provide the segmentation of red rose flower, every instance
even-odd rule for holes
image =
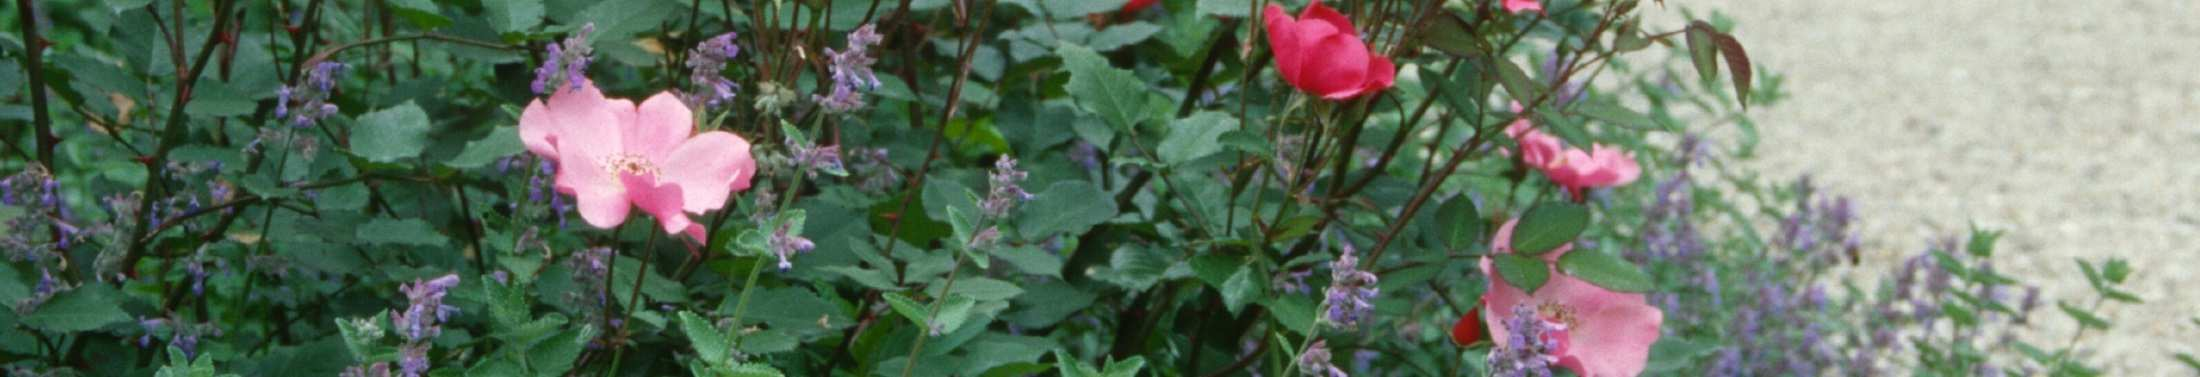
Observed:
[[[1286,82],[1299,90],[1333,100],[1342,100],[1390,88],[1395,78],[1395,65],[1386,57],[1376,55],[1360,37],[1349,19],[1317,1],[1308,7],[1295,19],[1287,15],[1281,5],[1271,4],[1264,11],[1268,39],[1279,72]]]

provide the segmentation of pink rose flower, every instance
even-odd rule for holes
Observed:
[[[1267,36],[1275,61],[1277,70],[1285,81],[1299,90],[1331,100],[1343,100],[1369,93],[1379,92],[1393,85],[1396,67],[1389,58],[1375,54],[1360,37],[1350,19],[1317,1],[1303,10],[1297,19],[1290,17],[1281,5],[1271,4],[1264,11]]]
[[[1584,189],[1621,186],[1632,182],[1640,177],[1640,166],[1634,159],[1623,151],[1600,144],[1592,144],[1590,151],[1566,147],[1561,139],[1536,129],[1527,119],[1520,119],[1508,126],[1504,132],[1518,142],[1521,163],[1543,172],[1545,176],[1578,198]]]
[[[1515,313],[1510,309],[1523,304],[1534,309],[1540,320],[1560,325],[1553,341],[1560,346],[1550,356],[1560,366],[1586,377],[1635,376],[1644,369],[1650,347],[1659,337],[1663,314],[1660,310],[1647,304],[1644,295],[1613,292],[1552,269],[1549,280],[1535,292],[1527,292],[1506,282],[1495,273],[1490,258],[1484,257],[1479,264],[1492,283],[1481,308],[1490,338],[1500,347],[1508,346],[1510,335],[1504,324]],[[1510,253],[1510,237],[1518,220],[1503,224],[1492,237],[1492,253]],[[1547,261],[1554,261],[1572,248],[1568,243],[1540,256]]]
[[[707,242],[706,230],[687,216],[721,208],[731,193],[746,190],[756,169],[747,140],[733,134],[716,131],[693,135],[693,113],[673,93],[658,93],[637,106],[628,100],[606,98],[590,82],[577,88],[559,90],[546,101],[535,100],[524,110],[520,120],[520,136],[530,152],[557,163],[556,190],[574,196],[583,219],[592,226],[609,229],[621,225],[634,206],[655,217],[667,234],[685,234],[699,242]]]
[[[1502,6],[1507,12],[1518,13],[1525,11],[1543,11],[1542,6],[1538,0],[1504,0]]]

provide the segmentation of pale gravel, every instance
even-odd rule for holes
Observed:
[[[1677,29],[1679,8],[1720,11],[1738,22],[1734,33],[1760,65],[1787,76],[1788,102],[1751,111],[1761,124],[1763,143],[1754,166],[1770,177],[1812,176],[1825,189],[1856,198],[1867,244],[1860,277],[1891,269],[1933,238],[1962,233],[1973,225],[2007,231],[1996,268],[2044,286],[2047,297],[2077,299],[2091,296],[2074,259],[2125,258],[2137,268],[2127,287],[2148,300],[2147,304],[2115,306],[2103,312],[2116,323],[2112,331],[2084,336],[2113,376],[2195,376],[2169,356],[2174,352],[2200,352],[2200,283],[2191,272],[2200,251],[2200,99],[2200,0],[2011,0],[1989,1],[1672,0],[1653,20]],[[2073,322],[2051,308],[2042,308],[2046,326],[2025,337],[2060,344],[2075,328]]]

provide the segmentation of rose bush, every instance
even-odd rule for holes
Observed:
[[[2054,300],[1991,267],[1995,232],[1936,242],[1882,282],[1831,281],[1860,255],[1847,199],[1826,199],[1803,184],[1769,184],[1733,164],[1757,146],[1747,108],[1781,101],[1781,78],[1755,66],[1723,17],[1675,24],[1653,21],[1688,4],[1626,0],[1389,0],[417,1],[16,1],[0,18],[0,109],[0,304],[0,366],[13,375],[696,376],[1879,375],[2099,374],[2078,339],[2111,323],[2098,308],[2142,299],[2118,288],[2133,268],[2118,261],[2084,264],[2096,297]],[[2015,338],[2048,300],[2081,329],[2066,342]]]

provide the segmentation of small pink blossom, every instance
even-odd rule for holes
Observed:
[[[1507,12],[1518,13],[1525,11],[1542,11],[1543,8],[1539,0],[1504,0],[1502,5]]]
[[[1553,267],[1548,281],[1532,294],[1497,277],[1487,256],[1480,262],[1482,271],[1490,277],[1490,287],[1481,308],[1490,338],[1501,348],[1511,343],[1509,331],[1503,324],[1517,314],[1509,309],[1524,305],[1532,309],[1538,320],[1553,324],[1557,332],[1544,334],[1548,341],[1558,345],[1548,356],[1559,366],[1587,377],[1634,376],[1644,369],[1650,347],[1660,335],[1663,312],[1648,304],[1643,294],[1612,292],[1577,278],[1560,273]],[[1492,253],[1511,253],[1510,240],[1517,221],[1513,220],[1503,225],[1492,237]],[[1568,243],[1540,256],[1547,261],[1554,261],[1572,248]]]
[[[634,206],[654,216],[667,234],[685,234],[701,243],[707,240],[706,230],[687,216],[721,208],[731,193],[746,190],[755,171],[748,141],[731,133],[714,131],[693,135],[693,113],[674,93],[658,93],[637,106],[628,100],[607,98],[591,83],[582,83],[578,88],[560,89],[546,101],[535,100],[522,112],[519,134],[530,152],[559,164],[554,185],[559,192],[575,196],[582,218],[592,226],[609,229],[621,225]]]
[[[1521,163],[1543,172],[1550,180],[1567,189],[1569,193],[1579,197],[1583,189],[1624,186],[1640,177],[1640,167],[1632,157],[1620,150],[1600,144],[1593,144],[1589,150],[1566,147],[1561,139],[1537,129],[1527,119],[1519,119],[1503,131],[1518,142]]]

